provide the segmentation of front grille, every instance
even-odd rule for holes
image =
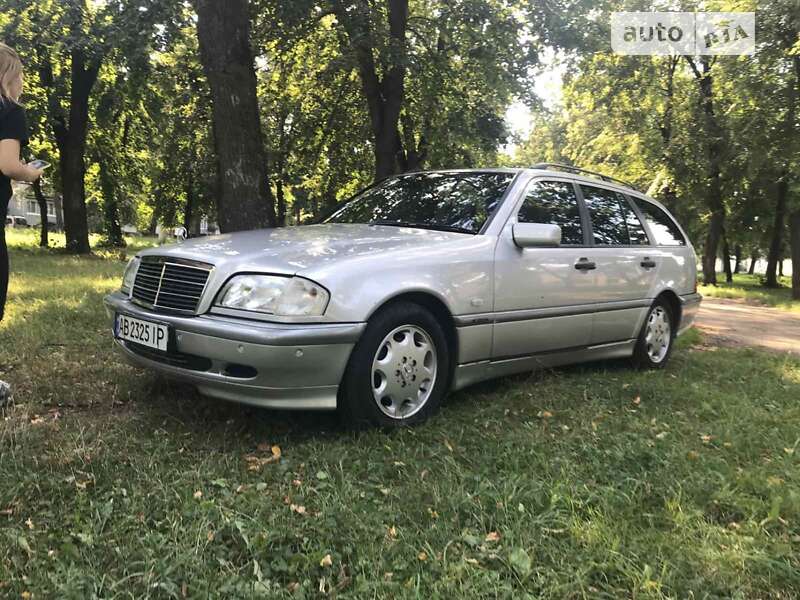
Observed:
[[[187,263],[163,257],[144,257],[140,263],[132,290],[132,298],[150,307],[190,312],[196,311],[212,267],[202,263]]]

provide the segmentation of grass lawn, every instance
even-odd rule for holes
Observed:
[[[791,299],[791,280],[788,276],[780,278],[781,287],[776,289],[764,287],[761,283],[762,275],[751,275],[738,273],[734,275],[734,280],[732,284],[725,283],[725,274],[717,274],[719,286],[698,285],[698,290],[703,296],[719,298],[740,299],[749,303],[779,308],[795,312],[800,312],[800,301]]]
[[[800,587],[800,362],[781,355],[708,347],[694,331],[682,340],[670,366],[662,372],[632,372],[624,362],[592,364],[499,380],[453,395],[435,419],[418,428],[391,432],[343,430],[332,415],[276,413],[204,399],[191,390],[124,365],[113,352],[101,298],[118,285],[124,263],[118,256],[82,258],[13,247],[9,318],[0,325],[0,378],[14,383],[17,405],[2,412],[0,424],[0,598],[256,597],[402,597],[797,598]]]

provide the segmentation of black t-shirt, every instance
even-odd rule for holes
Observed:
[[[28,130],[24,107],[0,96],[0,140],[9,139],[17,139],[22,147],[26,146],[28,142]],[[5,175],[0,172],[0,210],[5,214],[8,202],[12,195],[11,180]]]

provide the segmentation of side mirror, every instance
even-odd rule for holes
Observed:
[[[560,245],[561,241],[561,229],[558,225],[535,223],[515,223],[512,230],[514,242],[519,248],[536,247],[556,247]]]

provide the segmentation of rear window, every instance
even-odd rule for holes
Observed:
[[[634,197],[634,201],[644,217],[654,239],[653,241],[655,245],[664,246],[681,246],[687,244],[677,225],[668,214],[657,206],[647,201]]]

